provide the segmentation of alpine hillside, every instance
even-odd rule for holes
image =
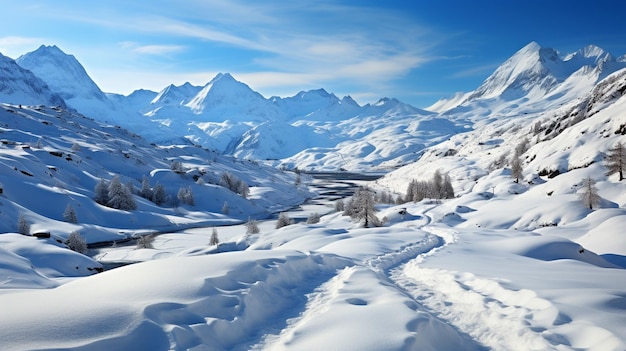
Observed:
[[[445,99],[423,110],[389,97],[362,106],[349,96],[340,98],[324,89],[302,91],[291,97],[265,97],[227,73],[220,73],[205,85],[170,85],[159,91],[138,90],[127,96],[102,92],[74,57],[46,45],[15,60],[0,55],[0,300],[5,318],[0,318],[0,347],[4,350],[367,350],[550,350],[621,351],[626,349],[626,190],[626,62],[593,45],[565,55],[532,42],[506,60],[474,90]],[[330,172],[308,175],[299,170]]]

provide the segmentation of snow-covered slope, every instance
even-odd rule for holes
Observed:
[[[605,226],[604,222],[626,221],[626,213],[623,209],[626,199],[623,182],[619,182],[616,175],[606,176],[605,158],[609,150],[619,142],[624,143],[626,131],[626,68],[609,76],[596,85],[590,93],[555,109],[534,113],[521,111],[517,118],[493,119],[472,131],[454,136],[449,140],[428,149],[419,161],[389,174],[378,182],[399,192],[405,192],[408,178],[427,179],[437,169],[450,173],[459,196],[445,210],[451,213],[457,212],[452,204],[473,210],[466,213],[459,213],[462,227],[501,228],[537,231],[567,236],[571,239],[584,241],[587,247],[596,252],[626,255],[626,242],[618,238],[611,239],[615,245],[605,245],[607,232],[594,229]],[[582,182],[587,176],[595,180],[602,200],[594,210],[588,209],[578,198],[582,190]],[[510,166],[517,149],[523,168],[523,180],[516,184],[511,176]],[[563,226],[567,231],[559,230]]]
[[[0,54],[0,101],[18,104],[35,104],[54,105],[64,107],[65,103],[62,97],[58,94],[50,89],[46,83],[30,71],[21,67],[12,59]]]
[[[31,231],[50,231],[57,236],[66,237],[73,230],[82,230],[88,242],[116,240],[128,236],[122,230],[167,230],[191,223],[220,223],[246,219],[250,216],[268,216],[274,211],[297,203],[310,195],[307,191],[300,191],[294,185],[295,176],[249,162],[241,162],[198,147],[187,145],[160,147],[151,144],[139,136],[117,126],[106,125],[67,110],[5,104],[0,106],[1,125],[0,130],[0,183],[2,187],[3,208],[0,214],[0,230],[4,232],[16,232],[18,215],[22,213],[32,225]],[[117,174],[123,184],[131,184],[136,190],[141,188],[143,176],[147,178],[153,188],[158,184],[164,186],[169,200],[161,206],[135,194],[138,210],[130,211],[114,210],[94,202],[94,188],[100,179],[110,180]],[[220,185],[221,174],[228,171],[249,186],[251,196],[247,199]],[[179,188],[189,188],[193,191],[195,205],[181,205],[176,201]],[[79,220],[78,224],[66,223],[62,214],[69,204],[74,208]],[[229,215],[221,214],[225,201],[230,205]],[[182,168],[170,169],[174,161],[182,163]]]

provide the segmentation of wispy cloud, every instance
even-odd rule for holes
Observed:
[[[27,50],[31,50],[40,45],[45,41],[41,38],[32,37],[12,36],[7,36],[5,37],[0,37],[0,53],[10,57],[16,57],[22,54],[26,53]]]
[[[212,1],[192,0],[181,2],[158,0],[148,3],[124,3],[120,0],[112,0],[116,6],[103,6],[99,16],[87,16],[89,10],[81,6],[49,8],[50,16],[65,23],[74,23],[114,38],[111,43],[89,42],[90,47],[84,51],[92,65],[89,70],[96,72],[96,62],[109,67],[99,68],[100,72],[127,72],[119,82],[113,82],[106,73],[93,78],[106,89],[129,92],[118,88],[122,82],[158,90],[155,85],[189,80],[196,84],[203,84],[210,79],[207,72],[230,72],[265,95],[284,95],[311,88],[326,88],[352,95],[354,91],[363,91],[362,96],[383,90],[428,62],[441,59],[432,50],[446,40],[440,34],[419,23],[407,13],[385,7],[369,7],[365,5],[343,5],[335,1],[322,0],[311,3],[272,1],[253,3],[236,0],[218,0]],[[150,69],[158,71],[151,75],[142,73]],[[177,60],[159,60],[172,55]],[[127,79],[134,69],[136,79]],[[117,45],[108,52],[106,45]],[[112,68],[113,63],[124,68]],[[173,77],[176,81],[165,82]],[[111,57],[107,62],[103,56]]]
[[[462,70],[456,72],[450,75],[451,78],[465,78],[470,77],[483,76],[492,72],[499,66],[499,63],[491,63],[489,64],[472,67]]]
[[[156,55],[165,55],[179,53],[185,51],[188,47],[181,45],[161,45],[157,44],[147,45],[141,45],[137,43],[133,42],[121,42],[120,45],[125,48],[135,53],[141,54]]]
[[[308,74],[333,70],[335,76],[340,75],[350,79],[366,75],[371,82],[392,79],[432,59],[428,52],[437,40],[428,29],[419,26],[401,13],[363,7],[337,5],[322,1],[314,5],[267,3],[257,6],[229,1],[216,1],[209,4],[202,2],[187,3],[176,14],[186,13],[180,16],[168,16],[164,13],[154,12],[148,14],[126,15],[104,19],[81,19],[81,21],[94,21],[93,24],[170,37],[177,37],[183,40],[199,40],[194,45],[200,47],[216,43],[248,51],[250,65],[256,65],[259,71],[280,71],[293,74]],[[151,53],[176,52],[182,50],[181,46],[169,46],[151,45],[135,49],[141,53]]]

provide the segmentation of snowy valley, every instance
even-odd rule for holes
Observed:
[[[0,349],[7,350],[622,350],[626,348],[626,192],[619,174],[606,168],[626,141],[626,61],[592,45],[567,55],[531,42],[508,59],[476,89],[419,109],[389,97],[361,106],[349,96],[339,98],[323,89],[300,92],[294,96],[266,98],[225,72],[203,86],[171,85],[158,92],[139,90],[127,96],[103,93],[76,59],[54,46],[44,46],[15,60],[0,55],[0,295],[4,318],[0,318]],[[379,225],[366,227],[340,209],[357,186],[367,186],[379,201],[374,205]],[[410,181],[431,181],[435,174],[444,174],[454,190],[452,198],[406,197]],[[73,232],[87,245],[76,251]],[[283,215],[292,219],[278,226]]]

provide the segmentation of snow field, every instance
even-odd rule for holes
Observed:
[[[333,275],[336,269],[346,266],[350,262],[331,255],[305,255],[298,251],[268,251],[240,252],[152,261],[118,269],[64,284],[56,289],[9,293],[1,295],[7,307],[3,313],[9,316],[21,317],[0,320],[3,332],[2,345],[5,350],[37,349],[44,345],[55,345],[54,348],[81,348],[91,350],[117,349],[182,350],[204,345],[216,350],[246,349],[246,344],[263,335],[265,328],[274,328],[285,320],[284,314],[305,302],[297,297],[313,289],[319,279]],[[151,341],[146,344],[137,344],[138,340]]]

